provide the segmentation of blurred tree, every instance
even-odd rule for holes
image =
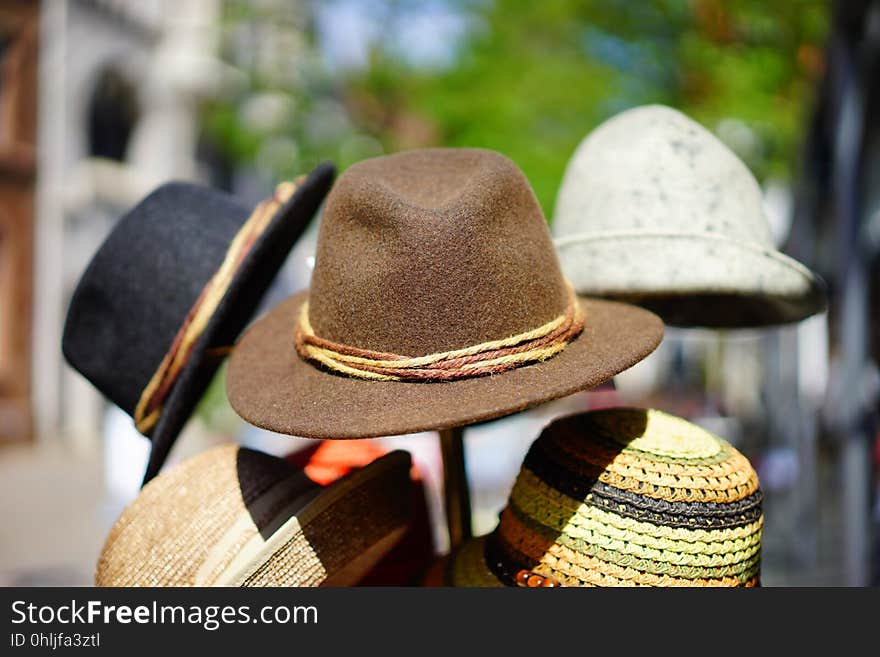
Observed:
[[[232,103],[218,104],[207,114],[210,131],[239,159],[257,161],[267,148],[277,158],[261,157],[277,175],[286,174],[292,151],[303,165],[330,156],[342,166],[378,152],[430,145],[479,146],[500,150],[514,159],[528,175],[549,218],[565,165],[577,144],[596,124],[627,107],[656,101],[678,107],[715,132],[740,155],[759,177],[789,177],[812,102],[813,86],[823,67],[822,47],[828,20],[826,3],[816,0],[769,3],[759,0],[547,0],[539,3],[522,0],[331,0],[312,7],[364,8],[355,15],[374,24],[368,35],[368,55],[359,66],[333,70],[321,56],[314,23],[299,25],[302,50],[287,63],[299,72],[287,83],[261,75],[252,54],[232,60],[249,78]],[[260,11],[238,0],[228,3],[227,34],[260,34],[284,25],[282,5],[308,14],[305,3],[259,3]],[[242,122],[242,109],[253,103],[253,95],[278,94],[289,96],[296,110],[262,136]],[[434,15],[457,15],[466,27],[455,40],[429,26],[414,40],[411,29],[418,16]],[[449,56],[426,65],[419,41],[444,43]],[[278,148],[278,139],[290,139],[296,148]]]
[[[553,0],[537,3],[514,0],[496,0],[490,3],[459,2],[461,10],[473,13],[475,28],[461,49],[455,65],[444,71],[424,71],[388,56],[379,43],[370,67],[348,82],[354,118],[380,137],[389,149],[418,145],[397,130],[401,118],[413,115],[429,125],[421,134],[430,135],[429,143],[492,147],[509,155],[524,169],[549,217],[566,162],[585,133],[611,115],[633,105],[658,102],[678,107],[711,129],[736,150],[759,177],[789,175],[812,102],[812,87],[822,67],[822,47],[827,21],[825,2],[766,3],[762,1],[680,0]],[[366,111],[378,102],[386,114]]]
[[[266,178],[290,178],[307,171],[325,159],[331,159],[341,166],[382,153],[382,146],[375,138],[358,130],[341,100],[342,78],[335,77],[322,55],[315,29],[315,6],[306,0],[225,0],[220,39],[220,56],[228,65],[226,91],[205,108],[205,136],[212,145],[234,162],[253,167]]]

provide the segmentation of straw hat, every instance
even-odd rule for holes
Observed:
[[[599,126],[580,144],[569,163],[558,193],[553,228],[562,268],[580,293],[636,302],[657,312],[669,325],[723,327],[759,326],[800,320],[824,309],[824,289],[819,279],[801,264],[776,250],[763,208],[761,190],[749,170],[728,148],[704,128],[676,110],[661,106],[644,106],[620,113]]]
[[[763,518],[758,478],[746,458],[726,442],[682,419],[655,410],[611,409],[586,413],[558,420],[547,427],[530,449],[497,528],[491,535],[466,542],[449,560],[445,570],[446,582],[456,586],[758,586]]]
[[[179,464],[150,482],[123,512],[107,538],[97,566],[96,581],[97,586],[322,586],[354,584],[393,546],[406,529],[409,516],[411,458],[406,452],[395,451],[324,488],[318,485],[283,459],[231,445],[215,448]]]
[[[425,481],[418,467],[414,464],[410,472],[412,483],[410,490],[411,497],[409,522],[406,530],[392,549],[377,562],[359,582],[359,586],[407,586],[419,583],[426,569],[434,560],[434,533],[427,498]],[[365,466],[389,452],[389,448],[378,441],[370,440],[353,440],[329,441],[304,441],[308,447],[284,456],[285,460],[304,471],[311,480],[323,485],[333,483],[341,477]]]
[[[529,183],[513,162],[496,152],[474,149],[427,149],[367,160],[348,168],[330,192],[322,218],[311,288],[280,304],[246,331],[230,361],[226,387],[232,407],[247,421],[272,431],[313,438],[358,438],[399,434],[461,426],[506,415],[601,383],[644,358],[662,340],[661,320],[643,309],[619,303],[576,298],[560,272],[546,223]]]
[[[155,476],[221,362],[224,354],[250,319],[261,298],[326,195],[336,170],[330,163],[319,166],[306,179],[279,185],[274,196],[250,209],[227,194],[194,184],[172,183],[161,186],[120,219],[83,274],[70,303],[61,347],[68,362],[103,394],[134,418],[139,431],[153,440],[145,481]]]

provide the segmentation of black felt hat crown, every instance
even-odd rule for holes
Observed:
[[[222,290],[222,296],[207,320],[180,371],[165,394],[160,417],[147,432],[154,443],[145,479],[150,480],[160,469],[173,444],[220,364],[217,351],[234,343],[292,248],[325,197],[336,171],[332,164],[324,163],[298,184],[291,196],[270,206],[247,207],[231,196],[203,186],[186,183],[170,183],[162,185],[121,218],[90,263],[77,286],[69,308],[62,344],[65,359],[103,394],[132,417],[143,394],[217,272],[229,259],[230,248],[249,220],[262,207],[271,213],[264,228],[252,237]]]

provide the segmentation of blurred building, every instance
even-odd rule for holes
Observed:
[[[37,68],[39,44],[39,5],[25,0],[13,0],[0,6],[0,442],[30,440],[32,432],[30,401],[30,355],[32,284],[33,202],[36,161],[36,130]]]
[[[33,366],[32,406],[37,437],[68,439],[83,445],[94,444],[101,434],[104,403],[95,389],[65,365],[59,348],[66,306],[79,275],[118,216],[157,184],[168,179],[192,179],[200,176],[198,105],[222,87],[223,69],[215,57],[220,5],[219,0],[54,0],[43,3],[39,24],[39,108],[34,279]]]

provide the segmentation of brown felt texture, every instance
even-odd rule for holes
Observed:
[[[496,152],[474,149],[426,149],[372,159],[354,165],[339,178],[326,200],[311,288],[279,305],[249,330],[234,350],[227,375],[227,390],[232,407],[248,422],[278,432],[312,438],[362,438],[455,427],[502,416],[600,384],[644,358],[661,342],[663,323],[648,311],[621,303],[583,300],[586,329],[560,353],[543,362],[492,375],[449,382],[371,382],[331,373],[301,359],[294,349],[294,330],[301,305],[308,296],[310,321],[317,336],[354,347],[414,357],[509,337],[538,327],[564,313],[569,297],[548,229],[528,181],[512,161]]]
[[[338,180],[327,199],[319,235],[310,306],[310,321],[317,335],[332,341],[371,350],[415,356],[450,350],[514,335],[543,325],[564,312],[568,297],[547,225],[528,181],[512,161],[496,152],[476,149],[426,149],[366,160],[349,168]]]
[[[649,311],[618,302],[581,298],[587,328],[560,354],[544,362],[519,368],[501,374],[453,382],[429,383],[363,381],[326,372],[300,359],[294,348],[293,329],[295,318],[308,293],[303,292],[280,304],[250,328],[231,355],[227,377],[227,392],[232,407],[248,422],[273,431],[307,438],[342,439],[395,435],[460,426],[503,416],[598,385],[643,359],[656,348],[663,336],[663,323]]]

